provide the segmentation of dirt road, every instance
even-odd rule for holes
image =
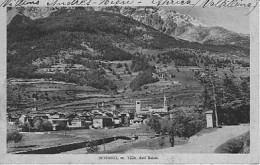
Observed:
[[[186,144],[174,147],[175,148],[169,148],[158,150],[137,149],[130,150],[125,153],[129,153],[133,153],[154,154],[160,154],[165,153],[169,154],[174,153],[214,153],[214,150],[220,145],[232,138],[234,138],[246,132],[250,129],[249,125],[239,125],[237,126],[225,126],[221,128],[219,128],[212,132],[203,134],[199,136],[192,137],[190,142]]]

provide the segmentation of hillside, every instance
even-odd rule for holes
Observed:
[[[18,11],[8,10],[12,13],[7,29],[7,79],[21,79],[33,83],[32,79],[42,79],[47,83],[54,81],[75,84],[68,88],[66,84],[59,84],[56,90],[50,85],[39,84],[36,89],[33,85],[14,85],[14,90],[10,92],[9,102],[24,106],[37,106],[59,108],[95,107],[96,102],[117,103],[127,107],[133,108],[136,99],[140,99],[146,105],[162,106],[164,93],[168,96],[168,104],[191,106],[203,104],[201,96],[204,89],[202,84],[197,78],[194,70],[202,70],[210,66],[222,73],[233,74],[230,68],[234,64],[243,66],[236,75],[238,82],[242,71],[247,75],[249,63],[249,50],[238,46],[206,44],[182,40],[164,33],[135,19],[128,17],[116,12],[111,12],[112,8],[107,8],[110,12],[105,11],[104,8],[97,8],[55,9],[22,8]],[[88,93],[85,89],[94,88],[95,92]],[[21,97],[15,96],[18,92]]]

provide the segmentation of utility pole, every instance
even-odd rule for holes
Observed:
[[[218,117],[217,108],[216,104],[218,104],[216,102],[215,89],[214,81],[212,79],[212,73],[210,70],[209,73],[210,75],[209,76],[211,85],[212,85],[213,99],[214,108],[214,112],[216,120],[216,127],[218,127],[219,126],[218,121]]]
[[[216,103],[215,90],[215,86],[213,82],[212,84],[212,86],[213,90],[212,88],[213,92],[213,97],[214,105],[214,109],[216,120],[216,127],[220,126],[218,124],[218,116]]]

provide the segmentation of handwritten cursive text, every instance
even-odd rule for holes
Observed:
[[[0,7],[6,7],[10,6],[10,7],[12,6],[17,7],[29,5],[39,5],[39,0],[5,0],[4,2],[0,4]]]
[[[81,6],[90,5],[92,0],[79,0],[65,1],[67,2],[61,1],[61,2],[58,0],[53,1],[55,2],[49,3],[48,1],[47,6]]]
[[[258,4],[258,0],[253,1],[243,0],[220,0],[216,1],[212,0],[206,0],[202,3],[202,7],[204,8],[209,7],[211,7],[209,6],[214,7],[220,8],[225,7],[229,8],[236,7],[244,7],[251,8],[248,14],[249,14],[255,9]],[[254,2],[256,3],[251,3]]]
[[[180,5],[192,5],[191,2],[191,0],[152,0],[152,4],[158,6],[165,6]]]
[[[113,5],[111,6],[120,5],[130,5],[134,3],[134,0],[101,0],[102,1],[98,4],[100,5],[107,5],[105,6],[109,5],[107,6]]]

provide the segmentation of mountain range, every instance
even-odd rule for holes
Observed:
[[[250,37],[247,35],[234,32],[221,27],[215,26],[208,26],[202,23],[198,20],[192,16],[183,14],[177,11],[171,10],[167,10],[163,8],[151,7],[87,7],[86,10],[91,11],[100,11],[113,13],[120,14],[124,16],[129,17],[153,28],[170,36],[185,40],[192,42],[196,42],[204,44],[225,45],[232,45],[241,47],[249,49],[250,43]],[[8,24],[12,17],[13,13],[21,13],[26,16],[32,19],[37,19],[47,17],[53,12],[58,9],[52,8],[26,8],[23,10],[13,9],[17,12],[9,12]]]
[[[250,39],[248,35],[242,34],[237,33],[226,29],[221,27],[215,26],[211,27],[204,24],[192,16],[183,14],[177,11],[171,10],[165,10],[164,8],[148,7],[119,7],[117,8],[101,8],[102,11],[116,12],[120,13],[125,16],[130,17],[143,23],[154,28],[171,36],[192,42],[198,42],[204,44],[227,45],[233,45],[240,46],[245,48],[249,48],[250,43]],[[100,8],[94,8],[94,10],[100,10]]]

